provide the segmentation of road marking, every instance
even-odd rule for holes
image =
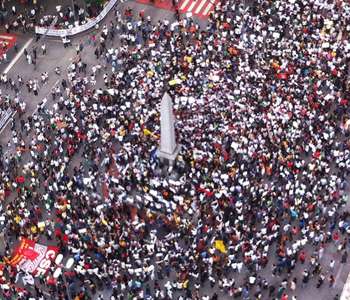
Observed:
[[[191,5],[190,6],[187,10],[187,12],[191,12],[195,5],[196,5],[196,1],[192,1]]]
[[[185,8],[190,0],[185,0],[182,4],[180,8],[181,10]]]
[[[204,15],[208,15],[209,11],[211,10],[212,4],[213,3],[209,3],[206,8],[203,14]]]
[[[208,15],[212,8],[213,4],[211,3],[209,3],[203,13],[204,16]]]
[[[6,74],[10,71],[10,70],[16,63],[20,58],[22,54],[23,54],[25,49],[32,43],[33,39],[32,37],[31,39],[26,42],[26,43],[21,49],[10,63],[6,68],[3,73]]]
[[[195,11],[195,14],[198,14],[199,13],[206,2],[208,0],[202,0],[200,4]]]

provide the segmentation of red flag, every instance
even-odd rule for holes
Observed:
[[[36,259],[39,255],[39,253],[35,251],[36,250],[29,248],[27,248],[22,250],[22,254],[28,259],[32,261]]]

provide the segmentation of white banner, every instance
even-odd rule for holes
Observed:
[[[94,19],[90,20],[84,24],[67,29],[49,29],[48,31],[47,27],[42,27],[36,26],[35,29],[36,34],[45,34],[48,36],[57,36],[55,37],[72,36],[78,34],[87,30],[93,27],[103,19],[105,18],[105,17],[117,2],[119,0],[110,0],[107,5],[106,5],[98,16]]]

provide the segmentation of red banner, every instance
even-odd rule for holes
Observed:
[[[7,262],[13,266],[17,266],[24,271],[33,274],[36,278],[40,275],[45,275],[58,253],[58,247],[52,246],[47,246],[39,244],[34,241],[28,239],[22,238],[20,244],[14,251],[13,258]]]

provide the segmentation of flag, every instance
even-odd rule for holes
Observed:
[[[146,136],[152,135],[152,132],[146,128],[144,129],[143,130],[143,134]]]
[[[223,242],[223,240],[215,240],[214,245],[214,247],[222,253],[227,253],[226,247],[225,246]]]
[[[35,249],[27,248],[22,250],[22,254],[28,259],[33,261],[34,260],[39,256],[39,253],[34,250]]]

